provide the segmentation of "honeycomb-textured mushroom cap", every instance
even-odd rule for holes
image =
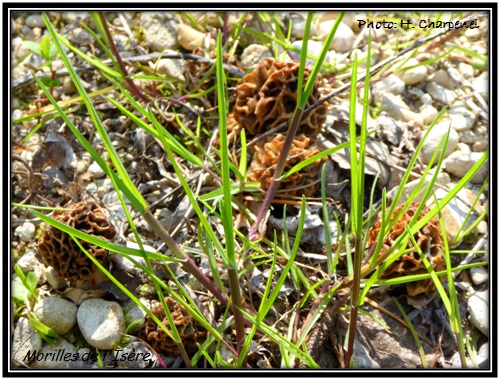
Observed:
[[[203,343],[208,333],[201,327],[198,324],[191,314],[179,303],[170,297],[166,297],[165,302],[169,310],[178,332],[185,348],[187,353],[192,353],[197,351],[197,347],[196,342]],[[159,327],[151,317],[147,316],[144,329],[145,340],[147,340],[156,351],[167,353],[173,356],[179,356],[180,354],[177,344]],[[163,323],[166,328],[170,330],[170,326],[161,302],[154,302],[151,312]]]
[[[279,156],[283,149],[285,137],[282,133],[262,140],[252,146],[253,156],[248,175],[248,180],[255,182],[260,182],[260,189],[265,191],[269,188]],[[299,195],[311,196],[317,189],[319,185],[317,181],[318,173],[321,163],[327,159],[323,158],[314,162],[303,169],[282,180],[277,194],[284,196],[301,196]],[[307,159],[320,152],[319,148],[315,144],[311,139],[302,134],[294,139],[283,171],[287,171],[297,164]]]
[[[445,266],[444,259],[442,255],[444,248],[438,217],[434,217],[414,235],[415,240],[435,271],[443,270]],[[382,273],[381,278],[385,279],[400,277],[406,275],[424,274],[428,272],[418,252],[410,239],[407,249],[413,248],[413,250],[403,255],[393,263]],[[383,255],[395,242],[403,233],[418,209],[419,204],[416,203],[411,205],[395,224],[384,241],[380,254]],[[428,295],[436,289],[431,279],[426,279],[407,283],[406,286],[408,295],[413,296],[423,293]],[[369,231],[369,244],[376,244],[381,227],[381,217]],[[418,217],[418,221],[430,211],[425,205]],[[399,205],[394,212],[395,216],[405,205]]]
[[[299,66],[299,62],[283,62],[270,58],[265,58],[255,67],[253,71],[245,76],[236,88],[236,104],[233,111],[235,120],[246,129],[248,135],[254,136],[273,128],[282,123],[291,119],[297,103],[297,86]],[[315,136],[320,132],[322,125],[326,119],[326,112],[327,104],[323,102],[321,106],[304,115],[299,126],[298,133],[303,133],[311,137]],[[307,103],[306,108],[316,102],[320,97],[318,88],[321,80],[319,74]],[[304,85],[310,74],[310,69],[306,68],[304,74]]]
[[[94,285],[100,276],[100,271],[79,247],[69,235],[47,224],[38,244],[39,251],[48,265],[52,266],[59,276],[75,283],[88,282]],[[103,210],[96,203],[84,201],[66,206],[67,211],[57,210],[52,213],[54,219],[78,230],[108,241],[114,241],[117,232],[115,228],[108,220]],[[108,251],[84,241],[80,241],[82,247],[102,264],[106,264]]]

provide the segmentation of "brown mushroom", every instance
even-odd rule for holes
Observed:
[[[285,136],[280,134],[269,137],[252,146],[253,156],[248,175],[248,181],[260,182],[260,189],[265,191],[269,188],[279,156],[283,148],[285,140]],[[318,189],[319,183],[317,179],[320,166],[327,158],[316,160],[316,161],[299,171],[293,174],[282,181],[278,190],[278,195],[285,196],[299,196],[301,195],[310,196]],[[284,170],[287,171],[297,164],[307,159],[320,152],[313,140],[302,134],[293,141]]]
[[[100,271],[69,235],[52,226],[47,224],[38,244],[39,251],[47,265],[51,265],[59,276],[71,282],[83,285],[89,283],[95,286],[102,278]],[[108,241],[114,241],[117,232],[115,228],[108,220],[103,210],[96,203],[84,201],[66,206],[69,210],[65,211],[57,210],[53,212],[53,219],[86,233]],[[103,265],[108,263],[107,257],[108,253],[105,249],[80,240],[82,247]]]
[[[166,297],[165,301],[187,353],[193,353],[197,351],[197,346],[196,342],[202,343],[208,334],[204,329],[199,327],[198,324],[191,314],[179,303],[170,297]],[[145,340],[149,342],[155,351],[167,353],[173,356],[179,356],[180,354],[178,346],[150,316],[146,316],[144,331]],[[170,326],[161,302],[155,302],[151,310],[152,312],[164,325],[170,332]]]
[[[291,119],[295,110],[297,101],[297,87],[299,67],[299,62],[283,62],[270,58],[265,58],[255,67],[253,71],[245,76],[236,88],[236,104],[233,111],[235,121],[244,128],[249,136],[255,136]],[[314,137],[320,132],[322,125],[326,119],[327,104],[323,103],[322,105],[303,116],[299,126],[298,133],[303,133],[310,137]],[[316,102],[320,97],[319,90],[320,76],[319,74],[307,103],[307,107]],[[304,86],[310,74],[310,69],[306,68],[304,72]]]
[[[433,269],[437,271],[443,270],[445,266],[444,259],[442,253],[444,250],[443,241],[438,218],[434,217],[425,225],[420,230],[415,233],[414,238],[419,247],[431,264]],[[381,276],[382,279],[396,278],[406,275],[423,274],[428,272],[424,265],[423,261],[410,239],[407,249],[414,248],[409,252],[404,254],[385,269]],[[384,240],[380,256],[386,252],[404,232],[407,225],[408,225],[418,209],[419,203],[413,203],[400,217]],[[435,290],[434,282],[430,279],[421,280],[406,283],[407,294],[413,296],[423,293],[428,295]],[[368,243],[371,245],[376,243],[379,236],[381,225],[381,217],[369,231]],[[429,212],[429,208],[424,206],[420,213],[417,220],[421,219]],[[398,214],[405,205],[400,205],[394,210],[394,215]]]

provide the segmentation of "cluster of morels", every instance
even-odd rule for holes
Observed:
[[[285,134],[277,133],[264,137],[259,136],[288,121],[292,118],[297,102],[297,90],[299,66],[299,62],[283,62],[270,58],[265,58],[256,66],[252,72],[246,75],[236,87],[236,103],[229,121],[228,130],[235,134],[243,127],[247,136],[259,139],[256,143],[252,145],[251,150],[253,157],[248,175],[250,181],[260,183],[260,189],[264,191],[268,188],[274,173],[274,169],[284,145]],[[304,115],[300,123],[287,160],[284,170],[288,170],[298,163],[320,152],[318,144],[315,139],[319,133],[326,118],[327,104],[323,102],[321,106]],[[322,163],[326,158],[318,160],[295,174],[288,177],[281,182],[278,192],[280,196],[289,196],[312,195],[318,188],[317,176]],[[320,99],[319,88],[322,77],[318,75],[306,107],[315,103]],[[310,74],[310,69],[306,68],[304,74],[304,85]]]
[[[419,230],[415,233],[414,238],[421,251],[428,260],[435,271],[439,271],[445,269],[445,262],[442,253],[444,250],[443,240],[438,217],[434,217]],[[406,275],[424,274],[429,273],[425,266],[417,248],[410,239],[407,247],[410,251],[400,256],[397,260],[387,267],[380,277],[382,279],[387,279],[400,277]],[[394,244],[398,238],[402,235],[417,211],[420,203],[413,203],[401,216],[396,222],[384,240],[379,256],[385,254]],[[427,279],[406,283],[407,292],[409,296],[415,296],[422,293],[428,295],[434,291],[435,287],[431,278]],[[368,244],[372,245],[377,243],[381,227],[381,215],[374,226],[370,229],[368,239]],[[429,211],[428,207],[424,206],[417,218],[417,221],[422,219]],[[393,216],[398,214],[405,205],[400,205],[395,210]]]

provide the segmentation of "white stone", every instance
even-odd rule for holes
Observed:
[[[470,228],[477,219],[477,215],[480,215],[484,210],[479,203],[475,203],[475,211],[471,211],[469,206],[465,202],[469,204],[473,204],[476,197],[472,191],[467,188],[462,188],[458,193],[456,197],[449,201],[441,211],[443,223],[446,227],[446,232],[451,246],[454,247],[458,245],[462,240],[457,238]],[[440,188],[434,192],[435,198],[439,201],[448,195],[448,191]],[[434,197],[427,202],[428,207],[434,207]],[[455,184],[450,183],[447,188],[452,188]]]
[[[477,365],[480,368],[488,368],[487,364],[488,364],[490,358],[490,354],[488,346],[488,341],[482,345],[478,351],[475,359],[475,363],[473,363],[470,357],[466,357],[466,368],[471,369],[477,369]],[[443,367],[445,368],[464,369],[460,355],[460,351],[456,351],[453,355],[449,361],[450,365],[445,362]]]
[[[463,62],[460,62],[458,66],[458,70],[459,72],[465,79],[470,80],[474,78],[474,70],[473,66],[470,65]]]
[[[459,178],[463,178],[467,173],[482,157],[486,153],[480,152],[464,152],[458,151],[452,153],[444,162],[444,167],[447,172]],[[488,159],[479,169],[475,175],[471,178],[471,183],[475,183],[479,184],[483,183],[489,174],[489,170]]]
[[[63,279],[58,276],[55,270],[52,266],[48,266],[46,269],[45,273],[45,277],[46,277],[48,283],[56,290],[61,289],[67,286],[67,282]]]
[[[125,321],[127,326],[136,321],[141,321],[129,330],[132,332],[136,332],[141,330],[144,328],[145,322],[146,312],[140,307],[132,301],[128,301],[124,307],[123,310],[125,314]],[[149,309],[151,307],[149,301],[141,297],[140,302]]]
[[[36,257],[36,254],[34,250],[30,250],[23,254],[19,260],[18,259],[17,263],[23,272],[24,273],[25,273],[36,270],[34,269],[41,264]]]
[[[297,39],[303,39],[305,30],[307,16],[305,13],[299,14],[301,13],[294,13],[290,15],[290,20],[286,20],[286,27],[290,26],[289,22],[291,19],[291,36]],[[318,31],[317,27],[313,21],[310,25],[309,37],[318,35]]]
[[[184,75],[185,71],[184,60],[178,59],[162,59],[157,62],[150,62],[150,67],[155,69],[161,73],[180,80],[185,81]],[[174,54],[177,52],[170,50],[166,49],[165,53],[170,53]]]
[[[432,157],[437,150],[442,138],[447,133],[449,128],[450,128],[450,132],[447,147],[445,151],[445,157],[449,156],[456,148],[459,141],[459,137],[457,132],[452,128],[450,126],[450,122],[442,122],[435,125],[429,133],[426,140],[423,145],[421,153],[424,163],[429,163]],[[438,155],[434,162],[436,164],[439,158],[439,152]]]
[[[418,121],[419,118],[417,114],[411,110],[405,102],[398,96],[394,95],[390,93],[386,93],[382,100],[381,106],[381,110],[386,112],[393,118],[397,120],[403,121],[407,121],[414,120]]]
[[[88,168],[87,172],[93,176],[93,178],[98,179],[104,178],[106,175],[104,171],[102,169],[97,162],[93,162]]]
[[[460,142],[467,144],[472,145],[476,142],[481,140],[483,138],[482,137],[477,135],[473,130],[467,130],[459,133],[460,138]]]
[[[32,354],[35,350],[38,351],[42,349],[42,339],[37,330],[32,327],[27,318],[21,317],[17,322],[16,326],[14,330],[14,334],[12,344],[12,355],[13,359],[17,360],[27,365],[30,361],[26,356],[29,350]]]
[[[165,12],[143,12],[140,17],[139,26],[142,27],[145,33],[145,43],[154,51],[160,52],[166,49],[176,49],[178,44],[177,40],[178,36],[178,23],[177,19]]]
[[[446,70],[445,70],[440,69],[435,72],[429,77],[429,81],[440,85],[440,86],[444,87],[449,90],[453,90],[455,86],[452,79],[451,78]]]
[[[488,231],[488,224],[487,222],[483,220],[478,223],[477,228],[478,233],[485,235]]]
[[[61,12],[62,19],[66,24],[70,24],[74,23],[77,19],[80,19],[80,23],[81,22],[87,23],[90,18],[90,13],[85,11],[65,11]]]
[[[76,44],[90,44],[94,43],[94,39],[92,35],[84,29],[77,27],[71,32],[72,38],[72,42]]]
[[[488,150],[488,141],[486,140],[480,140],[482,141],[478,141],[474,142],[473,146],[473,150],[476,152],[484,152]]]
[[[353,31],[345,24],[342,21],[339,25],[334,37],[330,46],[330,50],[334,50],[338,52],[344,53],[350,51],[352,48],[355,40],[355,36]],[[336,22],[336,20],[326,20],[328,21],[321,22],[319,26],[319,32],[323,41],[325,41],[334,25]]]
[[[405,83],[397,76],[392,74],[387,77],[379,81],[372,85],[372,91],[375,103],[381,102],[385,94],[390,93],[396,95],[402,94],[405,89]]]
[[[409,182],[405,185],[400,197],[398,200],[398,204],[402,204],[406,202],[414,192],[419,184],[421,180],[420,178]],[[418,195],[414,196],[414,201],[417,202],[421,201],[433,177],[433,173],[429,173],[424,182],[421,186]],[[437,176],[435,185],[432,190],[436,191],[440,188],[436,185],[446,186],[450,182],[450,178],[448,174],[444,172],[440,172]]]
[[[420,111],[420,115],[425,128],[426,128],[433,123],[436,118],[438,114],[438,111],[430,104],[425,104],[421,107]]]
[[[433,104],[433,100],[431,96],[429,94],[421,92],[423,93],[420,96],[420,101],[425,105],[431,105]]]
[[[335,244],[338,238],[338,225],[336,221],[329,221],[330,233],[330,240],[332,244]],[[327,244],[326,243],[326,238],[325,229],[321,227],[319,234],[318,241],[323,245]]]
[[[113,191],[113,184],[111,180],[112,179],[105,177],[107,178],[96,180],[97,186],[98,186],[97,193],[98,197],[102,199],[108,192]],[[90,164],[89,171],[92,166],[94,164]]]
[[[396,75],[407,85],[411,85],[416,84],[426,79],[428,74],[427,66],[422,65],[405,71],[399,72]],[[413,58],[407,61],[403,67],[408,67],[418,65],[420,62]]]
[[[426,86],[426,91],[431,95],[433,99],[437,100],[451,107],[457,98],[457,96],[455,92],[447,89],[437,83],[433,82],[429,82]]]
[[[483,99],[487,102],[489,101],[489,88],[490,84],[487,76],[481,75],[473,80],[471,84],[472,84],[472,88],[481,95]]]
[[[129,37],[125,35],[119,34],[113,35],[113,39],[119,52],[124,53],[125,53],[130,50],[131,46],[131,42]],[[121,55],[122,58],[126,58],[125,57],[122,53]]]
[[[22,111],[19,109],[15,109],[12,113],[12,120],[16,120],[24,116],[23,111]]]
[[[58,339],[50,343],[46,343],[40,352],[44,357],[46,356],[48,360],[37,360],[33,363],[33,367],[37,368],[50,369],[65,369],[70,367],[71,361],[69,360],[65,360],[65,356],[72,358],[77,353],[77,349],[75,346],[64,339]],[[46,355],[50,353],[54,355]]]
[[[36,230],[36,228],[34,224],[29,222],[25,222],[19,226],[15,229],[14,235],[19,237],[21,241],[28,242],[30,242],[34,237]]]
[[[470,269],[470,273],[472,281],[475,285],[480,285],[488,281],[488,274],[486,270],[482,267],[475,267]]]
[[[54,330],[57,334],[62,335],[66,334],[70,330],[71,330],[76,323],[77,306],[73,303],[67,300],[54,296],[46,297],[38,301],[34,309],[35,314],[40,318],[41,322]]]
[[[453,128],[458,131],[462,131],[470,129],[474,126],[477,118],[476,114],[472,112],[463,104],[454,104],[454,106],[448,110],[448,114],[451,120]]]
[[[259,44],[251,44],[243,50],[240,59],[240,64],[242,68],[246,70],[254,68],[261,60],[268,57],[272,57],[271,53],[267,47]]]
[[[455,115],[450,119],[453,128],[457,131],[463,131],[472,128],[473,123],[470,118],[464,115]]]
[[[316,41],[310,40],[309,39],[307,47],[307,54],[317,58],[321,53],[324,44]],[[292,43],[292,46],[296,48],[301,52],[303,41],[301,40],[297,40]],[[314,66],[316,61],[307,57],[306,61],[306,65],[310,66],[310,67]],[[293,51],[289,51],[290,55],[294,57],[295,59],[300,60],[300,53]]]
[[[471,152],[471,147],[467,144],[460,142],[459,142],[457,146],[460,151],[468,153]]]
[[[17,262],[23,273],[33,272],[38,278],[38,285],[43,284],[46,280],[45,274],[46,270],[45,266],[39,261],[34,250],[30,250],[23,255]]]
[[[473,323],[484,335],[489,336],[489,295],[487,290],[483,292],[479,292],[469,298],[468,303],[468,309]]]
[[[93,298],[83,301],[77,312],[77,319],[80,330],[86,341],[91,345],[96,348],[104,350],[114,348],[120,341],[125,330],[125,321],[122,309],[118,303],[104,300],[100,298]]]
[[[41,14],[33,14],[29,16],[28,16],[25,21],[25,24],[32,28],[37,27],[41,28],[45,28],[45,24],[43,20],[43,18]]]

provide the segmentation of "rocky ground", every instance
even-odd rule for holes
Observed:
[[[378,131],[368,147],[367,183],[373,183],[377,174],[376,202],[385,186],[389,193],[397,186],[417,144],[441,110],[445,111],[425,142],[418,167],[421,172],[429,162],[440,140],[451,126],[446,156],[436,190],[437,199],[441,199],[489,149],[489,76],[488,67],[489,41],[488,18],[478,17],[478,27],[449,32],[397,59],[390,61],[399,51],[426,37],[426,30],[372,29],[372,66],[389,60],[381,75],[372,77],[368,129]],[[12,207],[12,262],[18,264],[24,274],[32,272],[37,276],[38,299],[31,310],[61,337],[48,344],[28,320],[25,307],[12,301],[12,357],[14,366],[37,368],[99,368],[98,360],[81,360],[85,353],[89,359],[96,349],[111,353],[103,358],[103,367],[151,368],[165,365],[170,368],[183,365],[179,357],[166,354],[156,356],[153,349],[132,336],[140,336],[145,327],[145,313],[109,282],[98,289],[79,288],[58,277],[53,268],[40,259],[37,246],[45,226],[26,209]],[[89,200],[100,204],[117,230],[116,241],[135,249],[123,210],[109,178],[73,138],[60,119],[46,120],[35,115],[47,106],[42,94],[31,78],[30,72],[55,80],[52,93],[57,101],[75,105],[76,89],[57,56],[49,67],[40,55],[32,53],[25,41],[39,42],[47,32],[41,14],[16,12],[12,16],[12,100],[12,198],[14,202],[51,207]],[[224,21],[214,13],[180,14],[168,12],[110,12],[106,14],[117,49],[131,71],[165,76],[174,84],[181,80],[183,88],[171,91],[180,96],[194,88],[204,76],[204,64],[192,60],[165,58],[158,60],[158,53],[192,53],[213,46],[215,27]],[[158,219],[181,244],[189,244],[196,232],[196,223],[183,220],[192,215],[188,200],[179,189],[175,173],[163,164],[158,145],[102,97],[95,97],[95,103],[116,149]],[[386,291],[372,296],[376,304],[367,305],[367,310],[388,325],[391,332],[365,314],[360,317],[358,349],[354,356],[360,368],[415,368],[422,364],[411,334],[388,315],[399,312]],[[488,186],[482,187],[489,174],[489,165],[485,165],[443,212],[449,240],[453,241],[466,220],[466,229],[473,226],[466,238],[455,241],[454,249],[469,252],[455,257],[456,263],[488,260],[488,218],[474,223],[488,207]],[[424,348],[429,364],[436,368],[460,368],[458,350],[438,296],[403,297],[410,316],[426,339]],[[389,18],[397,20],[415,17],[405,14],[347,13],[325,59],[332,71],[324,75],[323,95],[350,83],[351,74],[347,69],[357,52],[359,58],[366,57],[369,28],[358,28],[358,20]],[[460,295],[464,329],[478,349],[477,364],[487,365],[488,355],[489,278],[487,266],[462,271],[456,275],[456,285]],[[87,54],[106,58],[92,36],[79,22],[93,26],[89,13],[48,12],[51,22],[73,44]],[[267,46],[252,33],[241,33],[231,61],[235,85],[243,75],[272,54],[274,48],[281,54],[283,47]],[[349,108],[348,93],[344,92],[329,100],[322,132],[318,136],[318,142],[327,148],[346,139]],[[310,342],[311,349],[317,350],[318,362],[325,368],[339,368],[338,345],[342,345],[323,331],[333,324],[337,330],[346,331],[347,318],[332,321],[325,317],[317,323],[317,342]],[[183,99],[185,107],[176,108],[186,125],[195,126],[193,114],[202,115],[209,130],[214,127],[213,97]],[[313,257],[323,254],[325,241],[321,212],[313,207],[307,221],[304,250]],[[106,95],[119,100],[104,77],[74,54],[69,53],[88,93],[104,89]],[[311,55],[318,55],[337,14],[321,12],[316,15],[308,48]],[[301,48],[305,22],[304,14],[287,13],[277,15],[285,31],[290,24],[292,46]],[[77,107],[68,115],[97,150],[104,151],[89,116]],[[328,158],[327,164],[334,182],[341,184],[349,179],[349,156],[335,154]],[[115,273],[129,273],[121,280],[130,282],[130,289],[143,285],[126,261],[114,256]],[[245,28],[271,33],[271,24],[250,13],[245,22]],[[330,191],[342,208],[348,208],[350,195],[342,185]],[[144,225],[138,225],[152,253],[163,248]],[[60,351],[80,359],[67,362],[45,354]],[[278,230],[284,228],[280,215],[271,215],[268,223]],[[124,342],[123,334],[130,322],[141,321],[128,331],[130,338]],[[47,360],[38,360],[25,354],[36,351],[42,352]],[[228,14],[227,25],[233,25],[242,15]],[[419,180],[417,174],[404,191],[405,197]],[[472,15],[450,14],[449,19],[458,20]],[[207,34],[197,30],[193,20],[206,27]],[[291,51],[283,56],[288,60],[296,58],[298,53]],[[34,128],[42,125],[27,141],[23,140]],[[148,296],[141,299],[149,307],[153,307]],[[148,86],[146,78],[137,80],[144,88]],[[201,267],[209,273],[211,267],[202,262]],[[172,120],[171,131],[180,133]],[[397,71],[401,64],[412,69]],[[120,352],[110,351],[118,345],[122,347]],[[199,174],[186,172],[186,179]]]

